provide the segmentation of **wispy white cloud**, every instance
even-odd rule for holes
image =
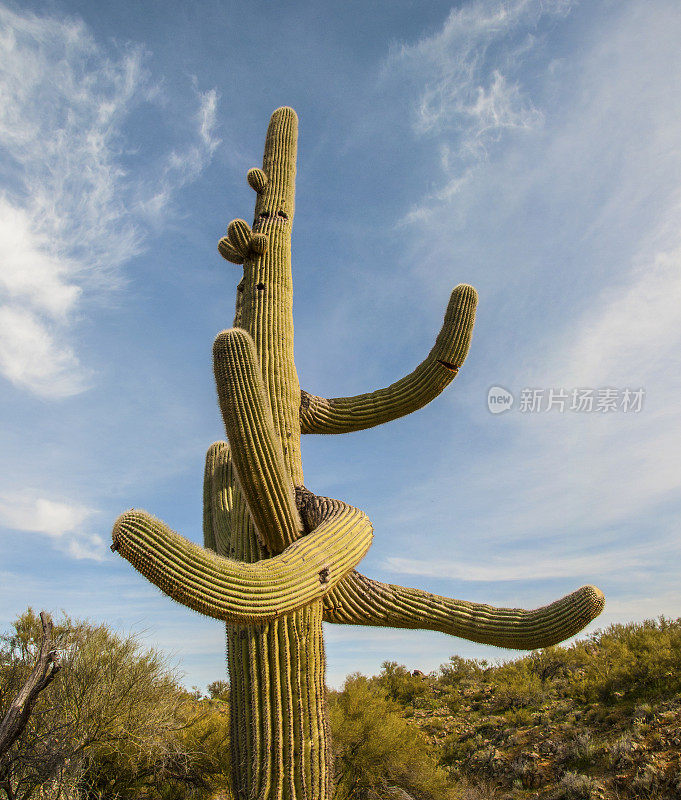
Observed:
[[[481,86],[477,87],[477,94],[474,101],[462,108],[462,112],[472,118],[475,122],[474,132],[478,142],[488,136],[499,136],[504,129],[529,129],[542,120],[541,113],[523,98],[517,83],[510,84],[507,80],[496,68],[492,74],[491,81],[488,87]]]
[[[80,504],[71,504],[23,494],[2,494],[0,498],[0,517],[5,525],[15,529],[41,533],[58,538],[80,527],[89,516],[93,513],[92,509]]]
[[[216,134],[216,115],[218,96],[215,88],[203,93],[199,91],[194,79],[194,87],[200,107],[194,116],[194,123],[197,133],[196,142],[180,150],[172,150],[165,160],[155,191],[152,195],[138,199],[135,208],[136,212],[148,222],[159,228],[165,220],[167,207],[174,193],[182,186],[196,179],[207,165],[221,141]]]
[[[449,159],[454,154],[460,159],[484,157],[488,144],[499,140],[505,130],[526,130],[541,124],[543,117],[521,84],[519,76],[523,53],[533,47],[535,26],[542,17],[566,15],[572,3],[559,1],[539,4],[536,0],[513,0],[507,3],[496,0],[477,0],[453,9],[441,29],[434,34],[392,50],[384,69],[384,78],[397,76],[417,87],[412,109],[413,126],[417,134],[448,135],[452,141],[448,149]]]
[[[205,147],[207,154],[212,154],[216,148],[220,143],[220,139],[216,137],[216,115],[218,99],[217,90],[213,89],[200,94],[201,101],[199,110],[197,115],[199,123],[199,130],[202,141]]]
[[[107,552],[104,539],[97,534],[82,534],[79,536],[73,536],[68,539],[68,552],[70,556],[78,560],[86,560],[103,561],[106,556]]]
[[[82,392],[89,384],[88,372],[73,349],[73,325],[90,295],[102,296],[123,283],[121,266],[142,251],[150,208],[156,221],[162,218],[178,188],[199,176],[220,142],[215,135],[216,91],[201,93],[195,88],[197,109],[187,143],[155,158],[144,168],[130,175],[125,162],[138,144],[126,137],[125,125],[133,111],[145,103],[158,102],[163,93],[144,66],[146,56],[141,47],[128,46],[106,53],[81,21],[14,11],[0,4],[0,145],[4,156],[0,176],[4,189],[0,197],[0,260],[3,264],[0,286],[2,325],[0,332],[0,373],[16,386],[50,399]],[[49,354],[48,367],[40,358]]]
[[[666,548],[657,547],[654,552],[645,543],[633,547],[604,549],[599,553],[567,554],[554,551],[547,556],[540,552],[528,558],[527,553],[512,554],[468,561],[464,558],[451,561],[441,558],[437,560],[389,557],[384,562],[382,567],[388,571],[402,574],[469,582],[534,581],[538,578],[549,580],[560,578],[581,578],[591,576],[602,579],[614,573],[619,575],[636,572],[641,569],[652,568],[663,552],[673,556],[677,551],[676,543],[669,541]]]
[[[37,395],[48,397],[67,397],[79,393],[88,387],[88,374],[70,346],[63,341],[59,327],[29,309],[10,305],[0,306],[0,372],[15,385],[25,388]]]
[[[68,273],[74,271],[76,264],[54,254],[48,234],[35,229],[34,221],[26,209],[16,206],[4,196],[0,196],[0,242],[3,248],[3,267],[0,273],[0,284],[6,297],[11,301],[20,301],[56,319],[65,319],[75,306],[82,292],[79,286],[69,280]]]
[[[12,531],[24,531],[47,536],[63,550],[76,559],[102,560],[106,552],[103,539],[99,535],[90,533],[84,527],[88,519],[96,513],[94,509],[78,503],[70,503],[33,495],[26,492],[16,492],[0,494],[0,524]]]

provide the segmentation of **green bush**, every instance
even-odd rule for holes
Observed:
[[[466,659],[456,655],[451,656],[448,663],[440,666],[438,676],[438,684],[444,688],[449,687],[458,687],[463,684],[470,684],[474,682],[478,682],[482,680],[487,662],[482,662],[472,659]]]
[[[378,677],[374,679],[377,684],[389,699],[393,700],[403,706],[415,704],[418,700],[428,697],[430,693],[430,679],[423,675],[413,675],[405,666],[392,662],[387,661],[382,664],[382,670]]]
[[[72,621],[66,617],[54,624],[62,667],[53,682],[40,694],[25,731],[11,749],[8,771],[3,778],[17,797],[27,800],[33,797],[77,797],[86,800],[113,798],[120,800],[178,800],[182,798],[209,798],[217,786],[224,786],[229,769],[227,725],[224,703],[197,700],[180,686],[177,676],[157,651],[143,648],[135,636],[119,636],[106,626]],[[18,618],[11,632],[2,637],[0,649],[0,717],[23,684],[32,667],[42,631],[38,617],[30,610]]]
[[[681,675],[678,666],[681,661],[681,620],[671,621],[662,617],[658,620],[649,620],[643,623],[611,626],[598,636],[599,658],[592,661],[587,668],[586,677],[591,689],[591,698],[607,702],[614,702],[621,697],[636,698],[649,698],[681,692]]]
[[[586,775],[573,772],[567,772],[563,776],[557,786],[555,792],[551,795],[551,800],[590,800],[596,796],[598,785],[594,779]]]
[[[444,771],[437,767],[436,760],[423,737],[415,727],[400,716],[394,703],[387,699],[379,687],[360,675],[354,675],[347,678],[342,691],[329,693],[329,715],[335,764],[335,800],[383,800],[387,797],[399,798],[403,792],[418,800],[445,800],[452,795]]]
[[[521,660],[504,664],[489,672],[487,678],[492,687],[493,706],[494,710],[501,712],[513,710],[539,707],[544,699],[544,688],[540,679],[532,669],[532,663],[529,657]]]
[[[479,748],[479,742],[472,737],[459,735],[454,735],[446,738],[442,749],[440,763],[445,766],[452,768],[455,773],[459,773]]]

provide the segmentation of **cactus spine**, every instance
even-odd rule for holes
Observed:
[[[217,335],[213,349],[215,379],[228,442],[215,442],[207,452],[204,480],[204,549],[188,541],[143,511],[128,511],[114,524],[113,546],[143,574],[176,601],[226,622],[231,702],[233,787],[240,800],[326,800],[331,794],[325,700],[322,622],[428,629],[500,646],[531,649],[557,643],[579,631],[603,610],[603,594],[591,585],[538,610],[498,609],[375,581],[353,570],[369,547],[373,529],[363,513],[340,501],[319,497],[304,488],[300,448],[300,433],[340,433],[365,429],[397,418],[424,406],[451,382],[467,356],[478,296],[471,286],[459,285],[452,293],[440,333],[429,355],[412,373],[388,387],[356,397],[325,399],[301,391],[293,357],[291,229],[295,208],[297,117],[291,108],[281,108],[273,113],[267,132],[262,169],[251,169],[246,178],[256,193],[254,227],[237,218],[217,247],[226,260],[243,265],[243,278],[238,286],[234,327]]]

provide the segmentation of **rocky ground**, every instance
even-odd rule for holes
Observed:
[[[633,798],[681,798],[681,699],[661,703],[654,708],[648,703],[633,707],[576,709],[568,703],[556,704],[542,711],[512,716],[491,714],[483,720],[484,696],[489,689],[464,693],[462,707],[453,714],[447,706],[415,708],[409,715],[434,746],[443,753],[443,758],[454,774],[467,777],[472,782],[481,777],[497,788],[499,797],[517,800],[528,798],[547,800],[594,798],[601,800]],[[427,702],[421,699],[416,706],[426,706]],[[477,706],[478,714],[469,714]]]
[[[403,715],[419,727],[453,777],[483,784],[495,797],[507,800],[589,800],[681,799],[681,693],[678,686],[681,669],[681,624],[664,622],[619,627],[569,648],[548,648],[511,665],[491,666],[454,658],[451,670],[431,675],[411,674],[393,664],[377,679],[400,705]]]

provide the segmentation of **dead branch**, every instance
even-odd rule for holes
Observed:
[[[43,630],[39,653],[35,664],[26,682],[10,704],[8,709],[0,723],[0,759],[6,754],[12,745],[21,735],[28,721],[39,694],[51,683],[60,668],[54,640],[52,619],[45,612],[41,612],[40,617]]]

